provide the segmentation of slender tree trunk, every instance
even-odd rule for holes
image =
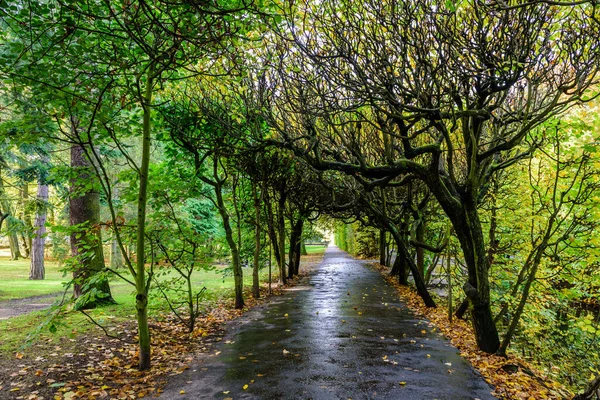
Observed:
[[[113,269],[118,269],[123,267],[124,265],[123,256],[120,249],[119,248],[117,240],[112,240],[111,242],[110,261],[110,267]]]
[[[517,307],[512,316],[510,324],[497,352],[498,355],[504,356],[506,355],[506,351],[513,337],[528,299],[531,287],[536,278],[537,272],[542,258],[552,234],[558,211],[555,209],[555,213],[548,219],[545,234],[540,244],[535,248],[533,257],[529,256],[526,261],[526,265],[524,269],[530,271],[526,281]]]
[[[29,279],[34,280],[43,280],[45,276],[44,259],[45,236],[46,230],[45,224],[47,217],[48,185],[42,179],[38,179],[38,188],[36,201],[37,205],[36,209],[35,226],[35,231],[32,246],[30,265],[30,272]]]
[[[265,199],[267,219],[268,231],[269,236],[272,249],[274,253],[275,258],[280,271],[281,269],[281,258],[279,255],[279,247],[278,240],[275,228],[275,219],[272,205],[270,196],[268,196],[266,190],[266,185],[263,189],[266,195]]]
[[[301,255],[301,245],[302,241],[301,239],[303,231],[304,222],[304,218],[300,218],[297,227],[296,225],[297,233],[294,249],[294,257],[293,261],[294,265],[294,275],[299,275],[299,270]]]
[[[453,319],[453,294],[452,290],[453,286],[452,285],[451,262],[451,254],[449,250],[447,252],[447,260],[446,258],[447,268],[446,272],[447,274],[448,308],[448,319],[451,323]]]
[[[385,230],[380,230],[379,233],[379,263],[382,265],[387,266],[386,259],[386,234]]]
[[[253,183],[253,193],[255,213],[255,243],[253,265],[253,298],[260,298],[260,292],[259,271],[260,263],[261,241],[261,204],[263,196],[262,194],[259,196],[257,192],[257,186]]]
[[[522,292],[519,303],[513,315],[512,316],[510,324],[497,352],[498,355],[502,356],[506,356],[506,351],[513,337],[528,299],[531,286],[535,280],[541,257],[541,252],[537,253],[529,275]]]
[[[405,262],[404,263],[404,258],[399,256],[398,251],[389,275],[398,276],[398,282],[402,285],[408,285],[408,269]]]
[[[272,293],[272,251],[273,245],[271,241],[269,243],[269,252],[268,271],[268,292],[270,296]]]
[[[16,232],[13,232],[13,224],[10,217],[14,215],[8,199],[4,184],[4,181],[0,169],[0,205],[2,208],[2,214],[8,214],[6,220],[9,242],[10,249],[11,253],[11,260],[17,260],[22,257],[19,247],[18,238]]]
[[[150,151],[151,139],[151,108],[154,80],[155,67],[152,62],[148,69],[144,95],[142,101],[143,115],[142,138],[142,149],[141,164],[139,172],[139,189],[137,199],[137,217],[136,262],[135,278],[136,290],[136,305],[138,328],[139,360],[139,370],[150,370],[151,362],[151,350],[150,333],[148,323],[148,295],[150,278],[146,283],[145,254],[145,229],[147,198],[147,192],[149,177]]]
[[[111,240],[110,255],[110,265],[111,269],[119,269],[125,266],[123,253],[119,247],[119,243],[113,231],[113,239]],[[119,199],[119,189],[116,185],[112,191],[112,200],[113,202]]]
[[[29,184],[26,182],[20,187],[21,207],[22,211],[20,217],[23,222],[25,226],[25,230],[21,232],[21,238],[23,243],[23,247],[25,252],[25,257],[29,257],[31,252],[32,244],[32,237],[33,227],[31,219],[31,212],[29,208]]]
[[[297,243],[296,242],[295,257],[295,263],[294,261],[295,269],[295,275],[299,275],[299,270],[301,257],[301,253],[302,241],[301,239],[303,226],[300,227],[300,232]],[[302,221],[302,226],[304,223],[304,221]]]
[[[425,277],[424,248],[417,246],[416,249],[416,264],[421,276]],[[425,225],[421,217],[416,229],[416,238],[417,242],[422,243],[424,242]]]
[[[298,258],[299,260],[300,250],[299,246],[300,244],[300,239],[302,230],[303,220],[301,215],[294,223],[293,219],[290,219],[290,223],[291,229],[289,247],[290,245],[289,257],[288,278],[293,278],[297,273],[298,266],[296,264]]]
[[[73,297],[77,299],[92,289],[87,280],[104,270],[104,257],[100,227],[100,195],[95,189],[87,190],[81,189],[88,185],[93,176],[90,163],[86,156],[83,147],[74,144],[71,148],[71,167],[76,173],[78,177],[71,182],[71,196],[69,202],[70,224],[73,230],[70,238],[71,254],[77,261],[73,272],[74,282]],[[99,279],[92,287],[108,296],[101,298],[92,298],[80,301],[76,305],[77,309],[93,308],[103,304],[114,304],[111,294],[108,279]],[[73,130],[77,129],[77,120],[73,119]]]
[[[402,257],[404,262],[408,266],[412,273],[418,293],[422,298],[424,302],[427,307],[436,307],[436,304],[427,290],[423,278],[420,274],[420,272],[414,262],[412,257],[405,244],[401,240],[397,240],[398,253],[398,257]]]
[[[280,270],[280,284],[286,284],[286,273],[285,250],[285,222],[284,211],[286,196],[283,188],[280,188],[278,203],[277,214],[277,227],[279,234],[278,242],[279,248],[279,256],[281,260],[279,264]]]
[[[229,245],[232,258],[232,263],[234,279],[235,295],[235,309],[241,309],[244,307],[243,292],[243,275],[241,264],[239,249],[237,243],[235,242],[233,230],[231,226],[230,218],[226,208],[222,193],[222,181],[218,181],[214,188],[217,206],[222,219],[228,245]],[[215,161],[214,172],[215,179],[219,180],[217,170],[217,161]]]
[[[398,280],[400,284],[404,285],[408,285],[409,267],[404,256],[403,258],[400,253],[400,245],[398,245],[398,240],[403,241],[404,239],[399,235],[403,234],[399,232],[391,235],[393,237],[396,244],[396,255],[390,274],[394,276],[398,276]],[[413,259],[409,256],[408,258]]]

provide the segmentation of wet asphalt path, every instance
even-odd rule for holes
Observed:
[[[398,300],[395,290],[385,282],[379,274],[335,247],[330,245],[321,264],[305,286],[296,286],[287,294],[258,309],[252,311],[228,326],[228,333],[210,355],[203,355],[191,369],[173,378],[161,397],[168,399],[458,399],[492,399],[491,388],[441,335],[435,332],[427,321],[417,318]]]

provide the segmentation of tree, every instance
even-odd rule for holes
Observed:
[[[36,212],[34,226],[34,235],[31,247],[31,258],[29,279],[34,280],[43,280],[45,276],[44,258],[45,254],[46,226],[48,202],[48,187],[46,171],[40,170],[38,178],[38,184],[36,200]],[[48,155],[42,157],[42,163],[48,163]]]
[[[587,100],[586,91],[597,82],[599,25],[589,24],[584,7],[574,7],[566,16],[547,5],[532,4],[516,9],[500,10],[475,2],[448,7],[444,1],[422,1],[399,4],[368,1],[363,4],[328,1],[305,5],[302,18],[297,18],[296,9],[286,10],[289,29],[279,33],[289,41],[281,40],[272,81],[281,83],[268,102],[271,123],[281,136],[280,142],[321,170],[334,169],[367,181],[374,186],[385,186],[393,178],[402,177],[405,182],[418,178],[426,185],[448,217],[460,242],[468,273],[464,289],[469,300],[476,339],[480,350],[492,353],[501,345],[490,307],[489,265],[478,207],[491,176],[528,155],[532,150],[522,146],[524,138],[547,119],[568,109],[571,105]],[[383,148],[383,160],[364,150],[364,142]]]
[[[70,163],[74,177],[71,181],[69,204],[70,237],[71,253],[74,262],[73,271],[73,297],[78,300],[76,304],[77,309],[93,308],[98,305],[114,303],[105,271],[104,254],[100,227],[100,193],[94,172],[90,165],[83,148],[78,145],[72,145],[70,151]],[[78,120],[72,120],[72,129],[78,129]],[[93,276],[94,280],[90,281]]]
[[[67,129],[61,129],[71,142],[88,148],[86,156],[98,174],[102,188],[110,204],[112,199],[110,184],[100,156],[94,147],[102,139],[112,140],[120,151],[126,153],[111,127],[121,115],[124,107],[136,107],[141,110],[141,152],[138,166],[134,161],[131,165],[138,175],[136,260],[132,262],[121,243],[120,248],[136,286],[136,303],[139,337],[139,366],[142,371],[150,367],[150,334],[148,324],[148,293],[151,279],[147,279],[145,268],[147,246],[145,232],[148,176],[152,138],[152,117],[156,90],[169,80],[200,73],[197,67],[211,67],[196,62],[209,54],[220,52],[222,44],[243,26],[243,19],[229,18],[234,15],[241,16],[249,7],[242,1],[231,1],[224,5],[187,2],[175,4],[167,1],[117,3],[101,0],[84,3],[63,2],[59,0],[50,4],[43,2],[28,3],[26,7],[12,2],[1,7],[2,23],[11,30],[6,36],[15,39],[9,51],[3,54],[2,61],[6,61],[4,69],[11,77],[43,89],[49,99],[58,94],[58,102],[50,102],[54,109],[47,112],[54,115],[59,125],[64,125],[63,114],[77,118],[85,129],[75,135]],[[113,229],[119,230],[118,218],[113,206],[109,204]],[[54,71],[51,77],[38,74],[42,69]],[[115,231],[116,240],[121,241],[119,233]],[[130,163],[134,159],[124,154]],[[100,138],[95,135],[103,132]]]

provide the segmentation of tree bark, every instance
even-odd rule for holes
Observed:
[[[21,237],[25,253],[25,257],[29,257],[31,252],[32,244],[32,238],[33,226],[31,218],[31,212],[29,208],[29,185],[26,181],[20,189],[21,205],[22,211],[20,217],[24,224],[26,229],[21,233]]]
[[[500,346],[499,335],[491,312],[489,280],[489,259],[486,252],[482,229],[475,201],[467,199],[461,203],[461,209],[457,210],[454,203],[451,210],[446,209],[448,203],[439,202],[444,208],[452,223],[462,249],[468,271],[468,279],[463,287],[470,306],[476,340],[480,350],[489,353],[495,353]]]
[[[30,272],[29,279],[34,280],[43,280],[45,276],[44,258],[45,238],[46,229],[45,225],[47,217],[48,185],[40,178],[38,181],[38,186],[36,202],[37,204],[36,209],[35,226],[34,237],[32,243],[32,247],[30,263]]]
[[[136,254],[135,282],[136,286],[136,305],[138,328],[138,336],[139,354],[138,361],[140,370],[149,370],[151,365],[151,349],[150,334],[148,322],[148,305],[149,279],[146,283],[145,252],[145,229],[147,198],[147,193],[149,177],[151,134],[151,109],[154,81],[155,68],[154,63],[150,63],[146,76],[145,91],[141,100],[143,112],[141,165],[139,171],[139,186],[137,199]]]
[[[302,238],[304,223],[304,218],[301,218],[300,226],[298,228],[298,234],[295,247],[294,267],[295,271],[294,270],[295,275],[299,275],[299,271],[301,256]]]
[[[271,245],[279,270],[281,270],[281,258],[279,254],[279,245],[277,235],[275,228],[275,218],[272,205],[270,196],[269,196],[265,185],[263,188],[266,194],[265,199],[267,217],[268,233],[270,240]]]
[[[447,276],[447,280],[448,302],[448,319],[451,323],[453,319],[453,288],[452,284],[451,261],[451,254],[449,250],[447,252],[446,264],[447,262],[447,268],[446,272]]]
[[[300,249],[300,245],[302,232],[304,221],[303,217],[299,215],[299,217],[295,222],[290,219],[291,230],[289,246],[290,246],[289,257],[289,261],[288,278],[293,278],[293,276],[297,275],[299,271]]]
[[[589,382],[583,392],[583,393],[576,395],[572,400],[592,400],[600,397],[600,375],[598,375]]]
[[[277,211],[277,228],[279,235],[278,239],[280,263],[279,262],[280,272],[280,283],[286,285],[286,273],[285,250],[285,223],[284,210],[286,198],[285,189],[282,184],[279,190],[279,195]]]
[[[257,194],[257,186],[253,184],[253,191],[255,214],[255,243],[253,265],[253,297],[257,299],[260,297],[260,290],[259,273],[260,263],[261,241],[261,203],[263,196]]]
[[[397,257],[402,257],[404,262],[409,268],[413,276],[418,293],[422,298],[424,302],[427,307],[436,307],[435,303],[428,291],[425,285],[423,278],[420,274],[420,272],[406,246],[407,245],[400,240],[397,241],[398,253]]]
[[[124,265],[123,256],[120,249],[119,248],[117,240],[112,240],[111,242],[110,261],[110,265],[112,269],[118,269],[123,267]]]
[[[70,237],[71,255],[77,260],[73,271],[74,285],[73,297],[76,299],[93,289],[88,282],[90,278],[104,270],[104,258],[100,227],[100,194],[93,189],[85,192],[80,188],[87,186],[93,177],[90,163],[86,156],[83,147],[74,144],[71,148],[71,165],[77,176],[71,183],[71,196],[69,202],[70,225],[73,230]],[[76,309],[88,309],[104,304],[113,304],[109,283],[107,279],[100,279],[92,287],[108,296],[101,298],[93,298],[76,304]],[[75,120],[72,129],[77,129]]]
[[[417,268],[421,275],[421,276],[425,277],[424,249],[420,246],[416,246],[416,262]],[[417,222],[416,234],[416,238],[417,242],[422,243],[424,242],[425,225],[421,215],[420,218]]]
[[[11,252],[11,260],[17,260],[22,257],[19,246],[18,239],[16,232],[13,232],[13,224],[11,220],[11,216],[13,216],[12,208],[10,207],[10,203],[6,192],[3,179],[0,171],[0,205],[2,208],[2,214],[8,214],[6,220],[10,250]]]
[[[385,230],[380,230],[379,235],[379,263],[382,265],[387,266],[386,261],[386,234]]]
[[[227,241],[231,254],[234,279],[235,295],[235,309],[241,309],[244,307],[243,292],[243,274],[241,265],[240,254],[238,246],[234,239],[234,233],[230,221],[230,217],[226,209],[225,203],[222,194],[222,181],[218,180],[217,163],[215,159],[213,172],[215,177],[218,181],[214,188],[217,206],[222,219]]]

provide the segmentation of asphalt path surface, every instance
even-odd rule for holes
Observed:
[[[417,317],[400,301],[394,288],[388,285],[379,273],[331,245],[326,251],[323,261],[304,286],[296,286],[282,296],[230,323],[227,328],[228,333],[212,352],[201,356],[189,370],[172,378],[161,397],[167,399],[444,399],[493,399],[492,389],[448,341],[427,321]]]

